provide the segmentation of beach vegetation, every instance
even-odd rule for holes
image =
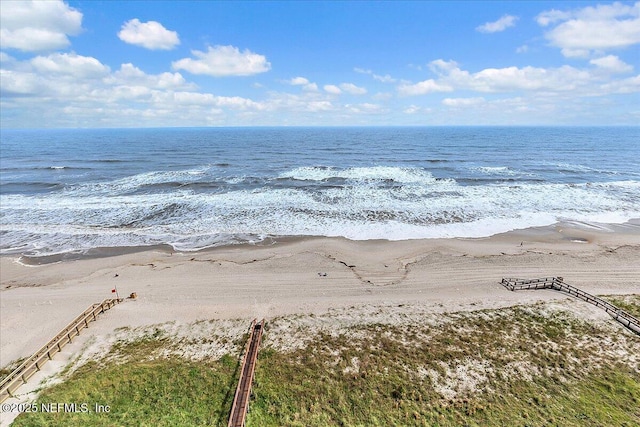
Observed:
[[[20,358],[11,362],[5,366],[1,368],[0,369],[0,380],[4,379],[5,378],[25,361],[25,358]]]
[[[602,297],[602,298],[621,309],[624,310],[628,313],[637,318],[640,318],[640,295],[621,295],[619,296],[606,296]]]
[[[640,346],[640,339],[614,322],[586,322],[570,312],[539,305],[447,314],[438,322],[384,324],[379,322],[355,324],[347,327],[310,329],[310,316],[291,330],[296,335],[303,333],[315,339],[300,341],[298,345],[280,349],[273,333],[283,334],[286,316],[267,323],[262,349],[259,354],[251,404],[247,419],[248,426],[539,426],[640,426],[640,372],[637,359],[620,356],[636,354]],[[219,358],[188,359],[178,354],[168,334],[154,335],[153,331],[138,341],[116,345],[108,358],[90,362],[75,370],[66,381],[42,391],[37,402],[93,402],[111,405],[111,413],[24,414],[16,419],[14,426],[110,426],[114,425],[157,426],[226,425],[238,378],[239,355],[247,335],[238,335],[234,351]]]

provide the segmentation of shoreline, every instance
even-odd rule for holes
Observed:
[[[561,221],[545,226],[534,226],[521,229],[517,229],[481,237],[455,237],[403,239],[399,240],[385,239],[373,239],[355,240],[340,236],[291,235],[285,236],[268,236],[263,240],[255,242],[230,243],[193,250],[180,250],[166,243],[142,246],[96,247],[84,250],[78,250],[40,255],[35,255],[19,253],[10,253],[0,254],[0,259],[5,258],[17,259],[19,263],[28,266],[38,266],[54,263],[103,258],[153,251],[165,252],[171,254],[198,254],[230,248],[240,248],[244,249],[266,247],[277,245],[284,245],[309,240],[334,239],[341,239],[354,242],[405,242],[428,241],[481,241],[494,238],[532,239],[538,241],[544,237],[551,241],[563,234],[560,240],[572,240],[583,243],[588,243],[594,231],[598,234],[613,233],[620,234],[635,234],[640,235],[640,218],[633,218],[623,223],[605,223],[593,222],[589,223],[575,220]]]
[[[220,247],[196,252],[169,252],[163,248],[37,265],[23,265],[16,257],[0,256],[0,308],[1,366],[31,353],[89,305],[114,296],[111,291],[115,286],[122,298],[135,291],[139,298],[127,302],[109,314],[109,328],[135,327],[170,321],[189,322],[207,319],[231,319],[319,313],[332,309],[369,305],[418,304],[436,312],[448,312],[468,309],[495,308],[567,297],[553,292],[508,292],[499,283],[502,277],[530,278],[562,275],[567,282],[594,294],[640,294],[640,226],[635,224],[619,225],[613,231],[572,223],[505,233],[482,239],[439,239],[396,241],[352,241],[342,238],[294,238],[271,245],[244,245]]]

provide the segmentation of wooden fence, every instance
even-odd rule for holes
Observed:
[[[74,337],[78,336],[81,330],[89,326],[89,322],[95,321],[97,315],[101,314],[115,305],[123,301],[123,299],[107,299],[100,303],[93,304],[80,315],[71,322],[51,340],[31,356],[24,361],[6,377],[0,381],[0,403],[13,396],[15,391],[37,372],[38,372],[47,361],[52,359],[53,355],[62,350],[64,346],[71,342]]]
[[[517,290],[532,289],[550,289],[566,293],[602,308],[617,321],[635,333],[640,335],[640,320],[616,306],[600,298],[585,292],[564,282],[563,277],[546,277],[548,278],[528,279],[503,278],[501,283],[507,288],[513,291]]]

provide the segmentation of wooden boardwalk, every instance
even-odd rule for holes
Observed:
[[[564,282],[563,277],[547,277],[549,278],[529,279],[531,280],[510,278],[503,278],[501,283],[507,288],[512,291],[530,289],[550,289],[566,293],[602,308],[617,321],[635,333],[640,335],[640,320],[616,306],[598,297],[594,296]]]
[[[229,421],[228,427],[245,427],[245,422],[246,414],[248,410],[248,406],[257,356],[265,321],[263,320],[259,323],[254,319],[251,325],[249,338],[245,350],[241,366],[241,374],[235,394]]]
[[[0,403],[13,396],[13,393],[32,376],[41,369],[41,367],[66,345],[71,342],[74,337],[78,336],[81,330],[89,326],[89,322],[95,321],[97,316],[122,301],[122,299],[107,299],[100,303],[93,304],[70,323],[51,340],[32,355],[0,382]]]

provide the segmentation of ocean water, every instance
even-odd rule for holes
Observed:
[[[85,251],[89,249],[167,244],[184,251],[237,243],[272,241],[283,236],[343,236],[350,239],[404,239],[450,237],[483,237],[510,230],[554,224],[559,221],[621,223],[640,216],[640,127],[497,127],[371,128],[224,128],[64,130],[2,130],[0,137],[0,253],[41,255]]]

